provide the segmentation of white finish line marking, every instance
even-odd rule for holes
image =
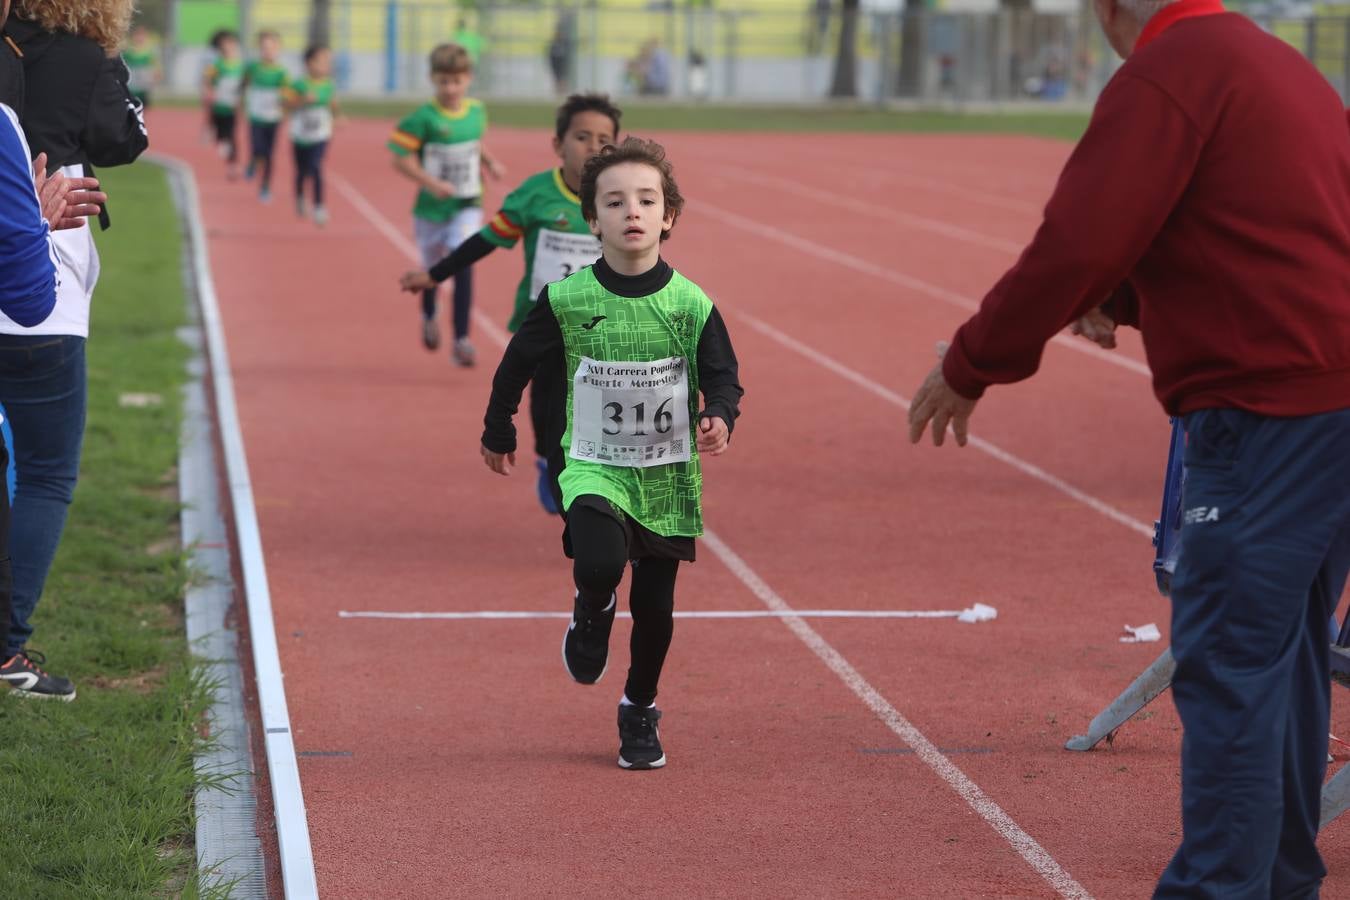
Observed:
[[[779,619],[787,616],[827,619],[956,619],[961,613],[956,610],[832,610],[826,609],[789,611],[767,610],[676,611],[673,616],[678,619]],[[339,611],[338,618],[355,619],[430,620],[507,620],[570,619],[573,613],[549,611],[487,611],[406,612],[376,611]],[[617,618],[631,619],[631,613],[617,612]]]
[[[942,779],[1060,895],[1068,900],[1092,900],[1092,895],[1064,869],[992,799],[879,693],[856,669],[755,573],[752,568],[709,528],[703,536],[704,543],[751,592],[770,610],[894,733],[915,751],[915,756]],[[415,261],[418,256],[408,240],[346,179],[335,173],[330,178],[341,193],[397,248]],[[503,348],[506,344],[506,335],[486,317],[475,311],[475,320],[486,325],[489,335]]]

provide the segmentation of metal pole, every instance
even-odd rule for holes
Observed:
[[[397,92],[398,82],[399,35],[398,29],[400,4],[395,0],[390,0],[386,3],[385,16],[385,93],[390,94]]]

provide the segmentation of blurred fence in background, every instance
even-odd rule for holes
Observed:
[[[436,0],[332,0],[330,24],[339,87],[350,94],[408,96],[427,92],[426,54],[439,42],[458,39],[479,52],[476,92],[487,97],[537,99],[576,89],[720,102],[819,103],[836,87],[840,33],[848,24],[835,0],[745,0],[726,8],[688,2],[609,0],[583,6],[489,5],[471,8]],[[1044,0],[1022,9],[992,8],[977,12],[928,8],[913,10],[864,9],[855,16],[854,97],[880,103],[902,100],[941,105],[996,104],[1020,101],[1059,104],[1090,104],[1119,64],[1092,17],[1070,0]],[[309,32],[310,0],[179,0],[172,16],[170,87],[178,91],[192,92],[210,55],[205,43],[214,29],[229,26],[249,33],[265,27],[282,33],[289,63],[296,68]],[[1253,16],[1261,25],[1305,52],[1345,97],[1350,84],[1350,16]],[[969,6],[989,0],[948,0]]]

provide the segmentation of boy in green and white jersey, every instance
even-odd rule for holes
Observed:
[[[406,272],[401,281],[404,291],[423,292],[450,278],[455,277],[499,247],[508,248],[524,239],[524,272],[516,292],[514,310],[507,327],[513,334],[528,315],[543,287],[596,262],[602,247],[581,214],[579,193],[583,165],[615,140],[620,128],[621,111],[603,94],[582,94],[570,96],[556,111],[553,149],[563,165],[532,175],[506,197],[499,212],[484,228],[426,271]],[[552,515],[559,512],[549,477],[547,460],[562,434],[550,434],[551,409],[561,402],[562,384],[558,378],[533,380],[530,401],[538,475],[537,489],[541,505]],[[556,367],[545,367],[547,376]]]
[[[203,100],[218,151],[227,164],[227,177],[234,178],[238,175],[236,134],[237,114],[244,71],[238,35],[231,30],[220,30],[213,35],[211,43],[218,56],[205,70],[203,80]]]
[[[289,73],[280,62],[281,39],[277,31],[265,30],[258,33],[259,58],[249,63],[245,70],[243,83],[244,105],[248,117],[250,137],[250,158],[245,174],[248,179],[260,171],[260,200],[266,204],[271,198],[271,181],[276,134],[284,115],[284,91],[290,80]]]
[[[481,227],[482,171],[500,179],[505,172],[482,145],[488,123],[484,104],[466,96],[473,79],[473,65],[468,51],[456,44],[441,44],[430,53],[430,74],[436,97],[401,120],[386,142],[398,171],[419,186],[414,208],[414,234],[424,265],[429,267],[458,246]],[[454,361],[461,366],[472,366],[476,356],[468,337],[472,295],[471,269],[456,277],[453,291]],[[422,340],[428,351],[439,348],[440,336],[437,320],[437,290],[433,287],[422,292]]]
[[[592,685],[605,673],[618,584],[631,560],[630,608],[633,616],[630,669],[618,713],[621,768],[658,769],[667,762],[658,731],[657,686],[671,640],[675,581],[679,562],[694,560],[694,538],[702,533],[700,454],[716,456],[726,451],[742,394],[735,355],[720,315],[704,292],[661,260],[660,251],[684,204],[661,146],[631,137],[618,148],[608,147],[586,165],[581,184],[582,213],[602,243],[603,256],[593,265],[546,287],[508,346],[494,378],[480,453],[491,470],[507,476],[514,466],[516,438],[512,420],[524,387],[544,360],[559,359],[568,387],[560,445],[567,457],[559,479],[566,513],[565,548],[574,561],[574,613],[563,643],[564,664],[574,681]]]
[[[313,184],[312,216],[316,224],[322,227],[330,220],[324,203],[323,160],[333,133],[334,120],[338,112],[335,89],[331,76],[331,51],[324,45],[311,45],[304,54],[306,74],[283,89],[291,119],[290,133],[296,170],[295,195],[297,213],[302,219],[309,213],[304,192],[307,180]]]
[[[131,30],[129,44],[122,52],[122,58],[127,66],[129,75],[128,84],[129,91],[146,109],[150,108],[153,89],[158,85],[161,75],[158,54],[152,43],[149,30],[144,25],[137,25]]]

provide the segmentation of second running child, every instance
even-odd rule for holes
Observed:
[[[620,129],[621,112],[605,94],[572,95],[556,110],[552,146],[562,165],[532,175],[506,197],[499,212],[488,225],[426,271],[407,272],[400,281],[404,290],[414,292],[432,290],[439,284],[458,275],[499,247],[508,248],[524,239],[524,272],[517,288],[513,313],[506,328],[516,333],[544,287],[596,262],[602,248],[581,212],[580,187],[583,166],[604,147],[614,143]],[[549,473],[549,458],[559,453],[558,407],[564,389],[560,379],[546,377],[562,366],[545,363],[530,386],[530,407],[535,445],[538,497],[546,513],[559,513],[557,491]],[[554,474],[562,468],[559,461],[554,459]]]
[[[618,147],[609,147],[586,164],[581,183],[581,210],[604,252],[595,264],[545,288],[507,348],[495,375],[480,453],[493,472],[509,475],[515,463],[516,434],[512,421],[525,386],[545,359],[558,359],[567,389],[562,445],[567,459],[559,479],[566,518],[563,549],[573,558],[574,610],[562,647],[564,665],[575,682],[593,685],[606,671],[619,585],[631,560],[630,607],[633,618],[628,676],[618,709],[619,767],[650,770],[667,764],[658,728],[657,687],[673,634],[674,585],[680,561],[694,561],[694,539],[703,532],[701,456],[725,453],[742,397],[736,358],[723,321],[704,291],[662,261],[660,250],[684,206],[671,166],[659,145],[631,137]]]
[[[393,153],[395,169],[419,186],[414,206],[414,236],[425,266],[432,266],[481,227],[482,171],[500,179],[505,172],[482,145],[488,123],[484,104],[467,96],[473,77],[473,65],[468,51],[452,43],[435,47],[429,56],[430,74],[436,97],[401,120],[387,142],[388,149]],[[473,366],[475,352],[468,335],[472,300],[472,269],[466,269],[455,278],[452,297],[454,341],[451,358],[460,366]],[[422,341],[427,350],[436,350],[441,343],[437,314],[437,288],[422,290]]]

